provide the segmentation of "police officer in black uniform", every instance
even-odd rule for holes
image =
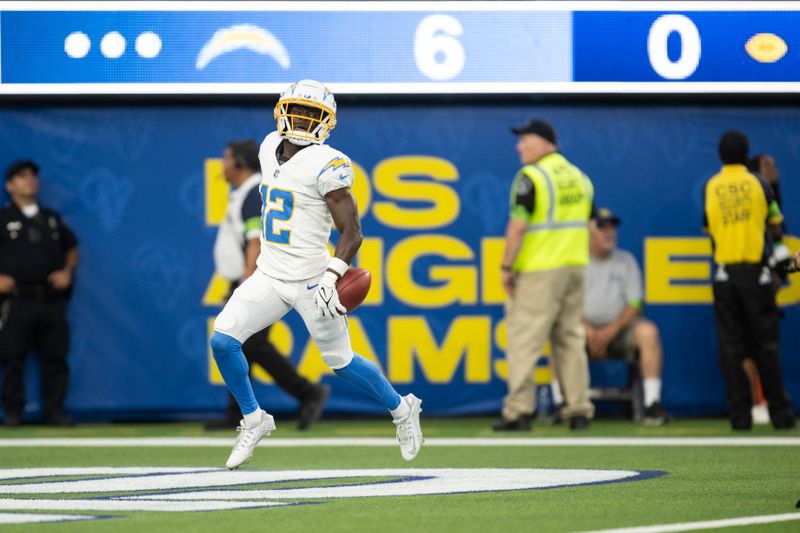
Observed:
[[[0,361],[3,365],[3,380],[2,397],[5,426],[16,426],[20,424],[24,406],[24,373],[25,359],[29,348],[34,347],[41,359],[41,383],[46,423],[53,425],[71,425],[71,420],[64,414],[63,407],[69,376],[67,361],[69,338],[66,310],[78,261],[77,238],[57,213],[38,204],[39,181],[38,176],[39,168],[32,160],[14,162],[6,171],[5,187],[11,199],[0,211]]]

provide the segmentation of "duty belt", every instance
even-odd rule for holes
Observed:
[[[39,300],[43,300],[54,297],[56,295],[54,290],[46,284],[31,284],[27,285],[17,285],[12,293],[13,296],[20,298],[30,298]]]

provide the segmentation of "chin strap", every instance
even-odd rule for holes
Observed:
[[[285,133],[284,137],[287,141],[297,146],[307,146],[313,143],[312,142],[312,141],[308,139],[299,139],[292,137]]]

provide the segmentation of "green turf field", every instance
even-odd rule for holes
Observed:
[[[200,487],[164,490],[113,487],[89,493],[82,491],[41,494],[38,487],[56,486],[53,481],[127,477],[126,472],[100,475],[76,471],[54,478],[8,479],[0,482],[4,500],[93,500],[147,495],[147,501],[190,491],[187,500],[204,490],[223,491],[213,499],[227,503],[256,500],[255,495],[237,501],[236,491],[300,491],[328,485],[345,492],[355,484],[358,497],[284,497],[280,502],[304,505],[194,512],[75,510],[68,501],[65,510],[28,510],[24,513],[99,516],[105,519],[55,523],[0,525],[0,530],[31,532],[67,531],[174,532],[255,530],[285,532],[298,531],[585,531],[793,513],[800,495],[800,432],[777,433],[763,426],[746,435],[732,434],[724,420],[683,420],[661,428],[642,427],[626,422],[595,422],[591,431],[576,435],[561,426],[536,427],[532,433],[498,437],[489,430],[490,419],[422,420],[428,444],[413,463],[403,462],[397,448],[380,439],[394,436],[391,421],[325,421],[302,433],[280,420],[271,441],[283,441],[290,446],[260,446],[251,462],[240,470],[242,476],[269,474],[273,471],[360,470],[391,469],[390,474],[337,473],[337,479],[250,481],[235,486],[226,481]],[[199,424],[185,424],[80,426],[69,430],[31,427],[0,430],[0,469],[120,467],[178,467],[219,468],[225,463],[234,432],[204,431]],[[403,469],[554,469],[555,478],[575,469],[667,472],[647,479],[555,488],[451,494],[396,496],[373,496],[376,487],[395,491]],[[113,446],[64,446],[63,438],[142,438],[187,438],[204,446],[141,446],[115,441]],[[747,437],[792,439],[792,445],[764,445],[764,441],[743,440],[735,445],[675,445],[690,437],[729,439]],[[780,522],[736,527],[737,531],[800,531],[800,519]],[[664,445],[607,445],[598,438],[673,438]],[[344,446],[317,445],[320,438],[372,438],[373,447],[353,441]],[[19,441],[25,446],[12,446],[12,439],[58,439],[59,446],[41,446],[41,441]],[[537,438],[530,446],[507,439],[516,437]],[[471,483],[485,483],[480,471],[469,474]],[[27,494],[16,493],[15,485],[29,486],[39,482]],[[483,446],[474,446],[460,438],[479,438]],[[213,472],[222,480],[233,479],[228,471]],[[169,479],[162,476],[137,476],[132,480]],[[575,438],[580,441],[553,440],[552,445],[542,439]],[[4,506],[0,513],[23,512]],[[452,438],[459,438],[457,445],[447,444]]]

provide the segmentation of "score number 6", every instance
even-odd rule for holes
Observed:
[[[414,40],[414,54],[417,67],[421,73],[430,79],[439,81],[452,79],[458,75],[463,69],[465,61],[465,53],[462,45],[455,37],[463,35],[463,28],[460,22],[452,16],[440,14],[426,16],[417,27]]]

